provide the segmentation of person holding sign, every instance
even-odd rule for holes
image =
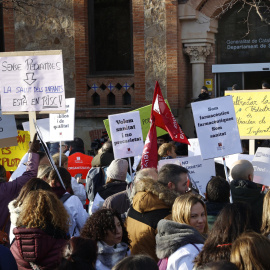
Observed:
[[[22,175],[11,182],[0,182],[0,211],[1,215],[0,220],[0,228],[5,227],[5,232],[9,235],[10,223],[8,205],[11,201],[18,197],[20,191],[24,184],[32,178],[37,176],[38,167],[39,163],[39,156],[37,153],[39,149],[39,142],[37,139],[37,134],[35,134],[32,144],[30,145],[29,154],[26,171]]]

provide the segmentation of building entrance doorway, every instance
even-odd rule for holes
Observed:
[[[224,92],[228,90],[232,90],[232,85],[237,84],[239,90],[245,90],[262,89],[262,83],[266,82],[266,83],[270,84],[270,63],[257,63],[255,64],[236,64],[214,65],[212,67],[212,72],[215,73],[215,91],[216,97],[224,96]]]

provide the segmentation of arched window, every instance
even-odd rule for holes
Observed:
[[[99,106],[100,104],[100,97],[98,93],[97,95],[96,91],[92,96],[93,105],[95,106]]]
[[[110,105],[115,105],[115,96],[111,91],[107,96],[107,104]]]
[[[131,95],[126,91],[123,95],[123,105],[131,105]]]

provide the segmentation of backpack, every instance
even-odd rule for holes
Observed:
[[[105,179],[104,174],[105,176],[103,169],[100,167],[92,167],[88,172],[86,178],[86,190],[87,196],[90,202],[93,202],[96,194],[97,193],[97,189],[105,184]]]
[[[66,194],[65,194],[59,199],[62,201],[63,205],[65,201],[69,199],[72,195],[68,193]]]

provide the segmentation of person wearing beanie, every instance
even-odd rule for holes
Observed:
[[[92,208],[92,213],[93,213],[100,209],[107,198],[112,195],[125,190],[127,185],[126,180],[127,173],[128,169],[128,164],[127,160],[123,159],[115,159],[117,160],[113,160],[107,170],[107,179],[105,185],[101,186],[102,187],[98,188],[97,193],[94,200]]]

